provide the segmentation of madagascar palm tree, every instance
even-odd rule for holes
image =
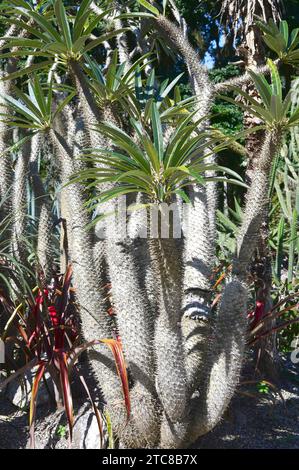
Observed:
[[[129,447],[177,447],[188,446],[218,423],[232,396],[240,375],[247,333],[247,270],[257,243],[263,213],[267,203],[270,173],[273,159],[280,147],[283,134],[292,126],[298,124],[298,111],[289,112],[290,96],[283,99],[281,83],[275,64],[269,62],[273,83],[251,71],[247,74],[259,92],[261,102],[241,91],[245,100],[244,109],[260,119],[265,135],[259,160],[249,187],[231,275],[226,284],[217,313],[203,314],[210,288],[209,276],[213,265],[215,199],[208,191],[209,185],[223,180],[227,171],[209,159],[226,145],[209,129],[208,116],[215,94],[207,73],[180,28],[173,24],[153,5],[143,2],[150,11],[134,12],[135,22],[138,15],[149,20],[151,29],[158,32],[168,46],[178,52],[186,63],[194,88],[195,97],[187,101],[167,96],[177,82],[157,84],[158,80],[153,71],[143,80],[144,60],[127,70],[117,63],[115,52],[104,71],[98,67],[96,46],[115,37],[114,29],[95,38],[103,18],[111,18],[111,24],[116,25],[113,11],[96,12],[89,1],[83,1],[79,9],[65,9],[62,0],[55,0],[46,10],[34,9],[30,3],[12,0],[10,4],[11,22],[29,32],[26,40],[9,38],[7,45],[19,47],[18,54],[40,58],[30,66],[4,77],[7,81],[20,78],[20,88],[14,88],[14,96],[2,95],[11,112],[2,116],[2,122],[24,130],[26,137],[31,137],[30,181],[37,195],[44,177],[36,164],[41,142],[50,146],[51,159],[56,165],[48,173],[58,182],[60,207],[67,229],[70,261],[73,265],[73,285],[81,320],[82,334],[87,341],[113,337],[116,327],[126,359],[129,376],[131,412],[128,416],[114,363],[100,346],[90,351],[89,358],[97,383],[102,391],[114,433],[122,445]],[[156,232],[146,239],[146,260],[151,272],[151,283],[148,289],[148,276],[142,271],[137,228],[148,222],[133,211],[133,238],[113,230],[106,208],[115,209],[119,196],[137,194],[144,205],[156,215]],[[113,320],[107,313],[101,282],[96,268],[94,250],[97,241],[91,229],[91,214],[95,216],[95,205],[105,223],[108,236],[104,256],[111,288],[111,302],[115,315]],[[49,200],[41,190],[41,208],[39,213],[41,262],[45,267],[52,262],[48,233],[51,229]],[[183,222],[183,237],[178,239],[172,233],[176,221]],[[190,205],[191,220],[183,212],[181,200]],[[239,176],[230,171],[233,183],[245,186]],[[22,78],[35,71],[38,75],[29,79],[29,89]],[[171,202],[174,214],[170,221],[166,216]],[[49,164],[43,149],[43,164]],[[84,146],[86,155],[78,159]],[[29,28],[26,17],[34,22]],[[186,309],[189,294],[191,307]],[[42,54],[48,59],[40,62]],[[190,315],[191,310],[201,315]],[[49,68],[50,78],[45,80]]]

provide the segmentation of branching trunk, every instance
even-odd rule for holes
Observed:
[[[186,357],[185,362],[187,377],[188,397],[190,398],[197,386],[205,376],[205,365],[204,361],[211,329],[210,319],[211,281],[212,269],[215,257],[216,237],[215,219],[217,198],[215,183],[210,183],[203,187],[196,185],[190,189],[189,196],[191,203],[183,215],[183,227],[185,240],[184,259],[184,285],[182,330],[185,344]],[[200,63],[199,57],[189,44],[185,32],[174,25],[161,16],[157,21],[158,28],[169,42],[181,53],[188,70],[194,92],[197,98],[197,112],[194,118],[195,121],[199,120],[209,113],[212,100],[212,88],[210,84],[207,71]],[[175,445],[180,444],[185,437],[184,425],[176,433]],[[200,131],[207,123],[203,122],[198,126]],[[213,157],[209,157],[209,163],[213,163]],[[168,444],[171,445],[171,439],[168,437]],[[188,416],[184,418],[188,421]]]
[[[111,323],[103,301],[97,281],[94,266],[91,237],[86,228],[89,222],[80,185],[75,183],[62,188],[62,196],[67,206],[67,212],[69,216],[69,226],[71,230],[72,244],[72,260],[76,293],[81,314],[82,331],[86,341],[98,340],[112,337]],[[113,426],[114,431],[119,435],[124,428],[126,421],[126,412],[120,383],[112,356],[105,346],[98,346],[89,353],[90,362],[98,384],[101,386]],[[72,156],[64,139],[58,132],[50,131],[50,137],[59,159],[61,171],[61,180],[63,185],[68,182],[74,172]]]
[[[247,288],[246,284],[247,270],[257,245],[259,233],[263,219],[264,211],[268,201],[269,176],[272,161],[281,145],[281,131],[273,131],[267,135],[261,151],[258,166],[255,171],[253,181],[247,196],[243,222],[241,226],[237,244],[237,256],[233,263],[232,276],[223,293],[216,322],[215,333],[210,344],[205,362],[206,374],[206,379],[198,390],[198,397],[194,398],[193,410],[194,424],[191,433],[191,439],[195,439],[200,435],[204,434],[213,428],[219,421],[232,397],[239,378],[245,346],[247,323],[246,313],[247,309]]]

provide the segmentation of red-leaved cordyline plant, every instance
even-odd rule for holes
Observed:
[[[77,313],[74,305],[71,300],[73,295],[71,285],[72,267],[68,266],[65,275],[54,278],[52,284],[46,288],[38,287],[34,300],[28,298],[22,306],[23,314],[21,314],[21,308],[18,309],[18,318],[16,328],[19,334],[17,338],[9,336],[10,327],[6,328],[3,336],[4,340],[11,343],[15,342],[21,349],[24,355],[25,366],[18,370],[0,384],[0,388],[4,387],[15,378],[27,372],[34,367],[36,369],[32,386],[29,415],[30,437],[31,447],[35,447],[34,431],[37,401],[39,386],[42,380],[46,381],[46,372],[53,382],[56,403],[59,407],[63,404],[69,426],[69,440],[71,444],[74,422],[73,404],[70,380],[73,371],[77,374],[92,405],[98,424],[101,440],[101,447],[103,443],[103,437],[102,416],[90,392],[83,375],[77,366],[77,360],[82,352],[100,343],[106,344],[110,349],[114,357],[116,367],[122,387],[128,416],[130,415],[130,400],[127,373],[120,338],[110,338],[96,339],[88,343],[80,343]]]

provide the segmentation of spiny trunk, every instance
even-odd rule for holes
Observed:
[[[185,357],[181,327],[182,276],[182,256],[180,242],[171,235],[172,224],[170,224],[169,238],[162,238],[161,230],[159,226],[158,238],[149,239],[151,257],[156,284],[159,313],[155,327],[155,337],[154,341],[157,366],[156,389],[163,408],[162,427],[160,446],[167,447],[173,436],[173,429],[177,429],[185,412],[187,404],[187,382],[185,366]],[[164,208],[159,208],[160,221],[168,214],[161,214]]]
[[[39,266],[41,267],[44,278],[46,284],[49,284],[54,271],[53,254],[53,234],[55,221],[52,213],[50,196],[46,192],[42,180],[39,173],[38,165],[39,155],[43,148],[44,138],[44,134],[38,133],[32,137],[31,145],[30,168],[30,176],[32,184],[36,207],[36,218],[38,222],[37,245],[37,255]]]
[[[207,339],[211,334],[211,328],[209,316],[210,312],[211,288],[211,276],[215,255],[216,227],[215,218],[217,198],[215,183],[210,183],[203,187],[197,186],[190,188],[190,205],[187,213],[183,213],[183,223],[185,240],[184,255],[184,284],[183,309],[185,314],[182,320],[182,328],[186,353],[186,367],[188,386],[188,396],[191,397],[198,383],[202,381],[205,375],[204,359],[206,354],[207,344]],[[167,41],[170,41],[181,54],[187,67],[194,92],[197,98],[195,122],[208,114],[212,100],[212,90],[207,71],[200,63],[199,57],[190,45],[183,32],[162,16],[157,19],[158,30],[162,31]],[[207,123],[201,121],[197,130],[202,130]],[[184,434],[183,429],[177,431],[178,436]],[[209,157],[209,163],[213,163],[215,158]],[[213,172],[207,172],[207,176],[213,176]]]
[[[209,111],[212,99],[211,92],[211,87],[206,69],[200,63],[199,57],[187,40],[181,30],[172,23],[164,16],[159,16],[154,21],[155,26],[163,35],[166,41],[173,45],[181,54],[194,80],[194,87],[198,100],[197,107],[202,116],[205,116]]]
[[[258,241],[259,233],[263,219],[264,208],[267,206],[270,169],[272,161],[281,144],[281,131],[273,131],[272,133],[268,132],[260,154],[260,158],[254,176],[253,180],[247,195],[244,216],[237,242],[237,256],[233,263],[232,276],[224,290],[216,322],[215,333],[209,347],[206,361],[206,379],[203,386],[198,389],[198,397],[194,398],[193,411],[193,425],[190,439],[194,440],[200,435],[204,434],[213,428],[219,421],[231,399],[238,381],[241,368],[245,345],[247,322],[246,314],[247,310],[247,288],[246,284],[248,268]]]
[[[103,218],[97,225],[95,235],[95,242],[93,252],[96,270],[100,285],[103,288],[105,284],[109,281],[106,252],[107,248],[107,237],[105,234],[110,221],[111,216],[108,215],[107,218]],[[120,122],[118,119],[116,110],[113,108],[112,104],[107,104],[105,107],[99,111],[101,120],[111,123],[120,128]],[[107,201],[100,205],[97,215],[110,214],[114,209],[114,205],[112,201]],[[112,142],[107,138],[98,133],[97,140],[98,138],[98,147],[106,149],[112,149]],[[108,183],[96,185],[96,189],[99,194],[109,189],[113,186]],[[108,166],[102,163],[95,162],[95,168],[102,168]]]
[[[95,274],[91,238],[90,233],[86,230],[89,220],[84,205],[84,200],[80,184],[75,183],[62,188],[62,196],[65,200],[69,217],[69,224],[73,244],[72,251],[72,260],[76,293],[81,314],[82,332],[86,341],[98,340],[112,337],[111,323],[102,298]],[[113,429],[118,436],[125,427],[126,419],[126,412],[120,383],[112,356],[105,346],[96,346],[89,353],[90,362],[96,379],[102,390],[107,404],[107,408],[113,424]],[[72,157],[65,141],[61,135],[51,130],[50,135],[60,163],[61,171],[61,180],[63,185],[69,181],[74,171]]]
[[[205,376],[203,382],[199,384],[198,392],[194,396],[191,405],[191,424],[188,439],[189,443],[194,442],[197,438],[213,429],[220,420],[232,397],[239,379],[244,354],[247,324],[246,310],[247,302],[247,286],[234,275],[225,288],[222,295],[222,299],[217,317],[215,330],[212,336],[208,341],[208,350],[204,358]]]
[[[119,59],[120,64],[125,63],[125,72],[128,71],[131,66],[131,62],[129,52],[127,40],[126,32],[121,33],[123,34],[117,35],[116,39],[118,51]],[[123,28],[122,21],[118,18],[114,20],[115,31]],[[119,1],[114,1],[114,5],[116,14],[119,15],[121,14],[121,5]]]
[[[109,268],[109,276],[111,283],[112,303],[116,317],[117,325],[127,363],[134,382],[134,387],[131,393],[132,411],[131,421],[137,432],[149,446],[153,447],[158,444],[158,433],[159,427],[158,406],[154,380],[155,376],[155,367],[153,347],[154,327],[154,320],[151,315],[146,293],[139,281],[140,274],[132,240],[127,237],[118,240],[119,234],[116,226],[110,221],[107,225],[107,260]],[[123,444],[126,439],[122,438]]]
[[[118,218],[109,216],[102,221],[105,227],[106,239],[97,241],[95,248],[97,265],[102,264],[102,270],[107,260],[109,282],[111,282],[112,303],[115,311],[118,329],[122,342],[125,356],[134,381],[134,386],[131,392],[132,414],[130,422],[122,437],[122,443],[131,445],[140,441],[150,447],[154,447],[158,440],[159,421],[157,399],[154,382],[155,367],[153,349],[153,340],[154,320],[150,314],[150,308],[145,289],[140,283],[141,271],[134,240],[127,236],[118,225]],[[104,121],[112,123],[117,127],[121,127],[121,123],[117,117],[117,113],[113,106],[107,105],[102,111]],[[122,210],[126,209],[126,201],[124,201],[125,207],[118,206],[118,200],[112,200],[99,206],[101,213],[117,213],[118,209]],[[108,189],[108,184],[99,186],[98,191]],[[106,139],[106,147],[113,148],[110,140]],[[126,222],[123,220],[124,230],[127,231]],[[130,428],[135,429],[135,439],[134,434]],[[120,223],[122,219],[120,215]]]
[[[155,348],[157,360],[157,380],[158,394],[163,406],[165,412],[172,422],[177,422],[183,415],[186,405],[186,373],[184,363],[184,353],[182,341],[181,324],[181,298],[182,294],[181,283],[182,274],[181,255],[180,250],[174,239],[150,239],[150,246],[152,259],[155,274],[159,291],[159,315],[156,321],[155,336]]]
[[[11,199],[12,197],[12,190],[13,178],[12,163],[11,154],[6,152],[7,148],[11,145],[12,137],[12,131],[10,126],[5,123],[0,121],[0,150],[1,160],[0,183],[1,214],[2,220],[9,215],[11,211],[12,203]],[[12,90],[12,83],[9,81],[3,82],[1,80],[5,72],[1,71],[0,76],[0,94],[4,96],[6,95],[10,95]],[[0,95],[0,104],[6,107],[6,103]]]
[[[152,268],[149,250],[148,228],[149,218],[147,207],[145,207],[149,202],[149,198],[142,193],[138,193],[134,201],[130,201],[129,209],[131,205],[136,208],[133,209],[128,219],[127,230],[128,235],[132,240],[132,246],[134,247],[135,257],[135,261],[138,265],[139,281],[141,288],[146,292],[149,311],[152,318],[156,318],[158,309],[158,305],[157,298],[155,294],[156,287],[156,283]],[[138,207],[139,205],[139,209],[135,210]]]
[[[273,159],[281,145],[282,135],[280,130],[266,133],[265,140],[260,152],[260,158],[256,167],[250,188],[247,195],[244,215],[238,239],[238,253],[237,262],[238,268],[242,274],[246,270],[255,250],[264,214],[265,209],[268,203],[269,181],[269,177],[271,166]]]
[[[27,141],[24,145],[17,159],[14,175],[12,204],[13,216],[13,223],[12,244],[13,254],[19,262],[25,266],[27,263],[26,235],[28,218],[27,195],[27,186],[29,165],[30,152],[31,148],[30,141]]]
[[[213,259],[212,253],[214,248],[212,234],[210,236],[210,226],[208,212],[207,195],[204,187],[198,185],[190,188],[191,194],[190,193],[191,204],[185,207],[184,222],[185,248],[184,256],[186,263],[184,274],[184,287],[185,291],[184,306],[184,310],[186,314],[192,316],[192,314],[198,315],[207,316],[209,312],[209,308],[205,303],[205,298],[198,300],[198,296],[206,297],[205,293],[210,291],[211,286],[210,279],[212,273]]]
[[[190,313],[194,312],[194,307],[198,308],[198,314],[200,315],[201,310],[206,310],[206,304],[209,296],[203,294],[210,289],[210,284],[211,268],[215,254],[215,212],[216,190],[215,186],[212,182],[208,189],[204,188],[190,189],[190,194],[191,206],[189,219],[190,223],[189,232],[186,236],[186,245],[184,257],[185,262],[184,285],[184,289],[186,293],[183,306],[188,313],[188,305],[190,305]],[[197,101],[196,107],[197,111],[194,118],[196,121],[206,116],[210,109],[212,98],[212,90],[206,68],[201,65],[197,54],[189,43],[181,29],[177,27],[164,17],[160,16],[155,21],[157,29],[164,35],[165,39],[173,45],[181,54],[187,67]],[[203,129],[207,123],[201,122],[198,127],[199,130]],[[203,250],[203,242],[205,246]]]
[[[5,151],[12,143],[12,127],[0,121],[0,150],[1,160],[0,183],[0,198],[3,202],[1,205],[0,216],[4,218],[10,214],[12,207],[12,189],[13,179],[12,162],[10,153],[5,153]],[[6,32],[5,37],[6,39],[1,40],[0,43],[1,48],[3,47],[7,39],[17,37],[22,38],[27,37],[27,31],[23,30],[19,31],[18,25],[11,25]],[[3,76],[6,75],[4,69],[0,71],[0,94],[4,96],[7,95],[13,96],[13,81],[11,80],[2,81]],[[7,74],[11,74],[17,70],[18,58],[8,58],[6,70]],[[2,111],[3,113],[5,108],[8,109],[8,114],[11,114],[8,106],[0,95],[0,104],[3,105]],[[11,49],[15,52],[18,48],[16,47]]]
[[[93,129],[101,120],[101,114],[99,109],[90,89],[86,78],[79,63],[72,61],[69,64],[70,74],[74,85],[77,91],[79,103],[78,108],[78,112],[81,118],[86,133],[85,138],[89,140],[88,146],[91,146],[92,148],[101,147],[103,140],[102,136],[98,132]]]
[[[90,143],[85,121],[82,115],[82,112],[79,108],[80,104],[79,102],[77,107],[74,111],[70,105],[66,106],[63,111],[63,117],[68,131],[67,136],[67,142],[68,146],[72,151],[75,169],[77,172],[86,168],[86,163],[82,160],[84,149],[89,147]]]

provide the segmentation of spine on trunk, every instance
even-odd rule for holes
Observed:
[[[38,163],[40,152],[42,152],[44,147],[44,134],[38,133],[32,137],[31,144],[30,167],[30,178],[35,199],[36,211],[36,215],[38,223],[37,244],[37,254],[38,262],[42,270],[46,283],[50,282],[53,272],[54,267],[53,262],[53,236],[54,222],[55,222],[51,208],[51,201],[50,196],[46,193],[43,182],[39,173]]]
[[[189,190],[190,205],[183,212],[184,252],[183,258],[184,266],[184,279],[183,283],[184,293],[182,306],[184,314],[182,321],[182,329],[185,345],[186,369],[188,385],[188,396],[191,397],[196,388],[202,381],[205,375],[205,362],[208,339],[211,334],[211,326],[209,316],[210,311],[211,283],[211,277],[215,254],[216,239],[215,218],[217,196],[215,184],[209,183],[204,186],[196,185]],[[206,68],[201,65],[197,54],[189,43],[183,31],[161,15],[156,21],[158,29],[173,45],[181,54],[187,67],[193,89],[197,99],[195,121],[202,119],[209,113],[212,100],[212,89]],[[202,130],[207,123],[202,121],[197,129]],[[213,163],[214,157],[209,157],[208,163]],[[176,433],[183,435],[183,428]],[[212,176],[210,172],[206,176]]]
[[[152,447],[158,444],[159,430],[158,404],[155,389],[155,369],[153,345],[154,329],[154,320],[151,315],[146,292],[139,282],[140,275],[133,241],[129,237],[118,239],[118,231],[113,229],[114,224],[110,222],[107,226],[107,259],[109,270],[109,276],[111,283],[112,303],[116,317],[117,325],[127,363],[134,382],[134,386],[131,392],[132,414],[131,420],[138,434],[142,436],[147,444]]]
[[[225,287],[217,317],[215,329],[212,336],[209,340],[208,353],[205,359],[205,377],[193,398],[191,405],[191,409],[192,423],[189,430],[188,443],[194,442],[197,438],[213,429],[220,420],[232,397],[239,379],[245,347],[247,323],[246,309],[247,305],[247,288],[245,283],[239,280],[236,276],[232,276],[232,278]]]
[[[129,51],[127,40],[126,32],[124,32],[116,36],[119,59],[120,64],[125,63],[125,72],[127,72],[131,66],[131,63]],[[114,21],[114,25],[116,30],[122,29],[123,27],[121,19],[117,18]],[[116,14],[119,15],[121,14],[121,5],[119,1],[115,1],[114,3],[115,9]]]
[[[30,151],[31,147],[29,140],[23,146],[22,150],[18,156],[15,167],[13,187],[12,207],[13,213],[13,222],[12,245],[14,255],[19,262],[25,266],[27,262],[26,235],[28,218],[27,189],[28,174],[29,166]]]
[[[79,63],[75,62],[70,62],[70,74],[74,85],[77,91],[79,103],[78,106],[78,114],[82,121],[85,131],[85,138],[89,140],[88,146],[91,146],[92,148],[101,147],[103,140],[102,136],[92,128],[101,121],[102,117],[96,101],[91,91],[86,78]]]
[[[185,366],[184,362],[185,358],[181,328],[182,272],[181,248],[177,240],[173,238],[165,238],[159,237],[150,239],[150,249],[154,275],[156,279],[159,313],[155,327],[155,351],[157,363],[157,391],[166,415],[172,423],[178,422],[184,414],[186,406],[186,397],[187,383]]]
[[[1,167],[0,176],[0,199],[2,202],[0,210],[0,216],[4,218],[10,214],[12,207],[12,193],[13,175],[11,154],[4,151],[13,143],[12,132],[12,128],[8,125],[0,120],[0,143]],[[3,81],[2,78],[6,75],[3,67],[0,72],[0,105],[7,107],[7,103],[2,99],[7,95],[13,96],[13,81],[9,79]],[[20,31],[17,25],[12,24],[6,32],[4,39],[0,40],[0,47],[2,49],[8,39],[16,37],[21,38],[26,38],[28,34],[27,30],[22,30]],[[18,57],[14,57],[7,60],[6,69],[7,74],[10,74],[16,71],[18,62]],[[19,48],[15,47],[11,51],[15,51]],[[30,19],[29,24],[32,23]]]
[[[186,429],[185,417],[187,412],[188,388],[185,358],[184,342],[181,325],[182,279],[182,257],[180,241],[170,238],[159,238],[150,239],[150,245],[153,270],[156,281],[159,312],[155,327],[155,350],[157,365],[156,389],[163,408],[160,437],[160,448],[166,448],[179,447],[185,435]]]
[[[115,313],[118,330],[122,343],[124,352],[134,383],[133,389],[131,391],[132,415],[122,439],[123,444],[127,443],[131,446],[141,441],[146,446],[154,447],[158,442],[158,437],[159,422],[157,397],[155,392],[154,375],[155,368],[153,347],[154,319],[150,314],[150,307],[145,289],[142,285],[142,274],[136,248],[136,240],[127,235],[127,225],[125,220],[125,234],[117,222],[122,220],[118,210],[126,209],[128,203],[124,201],[126,207],[121,207],[115,199],[103,204],[99,208],[102,213],[106,212],[116,214],[103,219],[106,231],[106,239],[98,241],[96,245],[98,263],[107,261],[108,271],[108,277],[111,283],[112,302]],[[120,128],[122,123],[118,120],[116,111],[113,106],[107,105],[102,111],[104,121],[111,123]],[[112,142],[106,138],[106,146],[112,149]],[[102,184],[97,190],[103,190]],[[109,189],[106,183],[104,189]],[[134,434],[131,429],[135,429],[135,439]]]
[[[12,205],[12,193],[13,175],[11,154],[5,150],[12,144],[12,131],[10,126],[0,120],[0,150],[1,160],[0,183],[0,193],[1,205],[0,214],[3,219],[10,214]],[[0,71],[0,104],[3,112],[3,106],[5,106],[7,110],[7,105],[3,97],[12,94],[12,84],[10,80],[3,82],[2,78],[4,75],[4,71]]]
[[[246,204],[243,218],[243,222],[240,229],[237,244],[237,258],[235,262],[235,271],[244,275],[256,247],[256,241],[258,238],[265,209],[268,203],[269,183],[269,176],[272,162],[277,152],[281,145],[282,139],[282,132],[279,130],[267,131],[256,167],[253,172],[251,185],[246,198]]]
[[[183,307],[187,314],[192,314],[198,306],[198,313],[206,311],[204,292],[210,289],[210,278],[215,249],[214,222],[212,209],[212,205],[215,188],[210,186],[208,192],[206,187],[200,188],[199,186],[190,189],[190,195],[191,205],[188,214],[188,231],[185,236],[185,247],[184,260],[185,264],[184,283],[184,289],[186,293],[184,300]],[[181,54],[186,64],[197,100],[197,111],[194,119],[198,120],[206,116],[210,109],[212,98],[212,89],[206,68],[201,65],[198,55],[191,46],[185,36],[184,32],[178,27],[163,16],[159,16],[156,20],[156,27],[165,37]],[[205,126],[204,121],[199,125],[199,129]]]
[[[71,231],[72,247],[72,261],[76,294],[80,308],[82,332],[86,341],[98,340],[112,337],[111,323],[102,298],[95,273],[91,237],[86,228],[89,220],[84,204],[84,200],[81,187],[77,182],[66,186],[74,172],[73,162],[71,153],[64,138],[56,131],[50,130],[50,137],[56,152],[61,167],[62,197],[67,207],[67,213],[69,217],[69,227]],[[113,429],[118,435],[126,426],[126,411],[120,382],[112,356],[105,346],[96,346],[89,353],[90,362],[98,383],[102,390],[107,404],[107,408],[113,424]]]
[[[210,343],[206,364],[206,379],[204,385],[198,391],[198,396],[194,398],[193,413],[194,417],[190,440],[194,440],[214,427],[219,421],[232,397],[239,378],[245,346],[247,323],[247,287],[246,282],[248,266],[256,247],[263,217],[264,208],[268,200],[269,177],[272,162],[281,144],[281,133],[279,129],[267,133],[261,151],[258,166],[254,172],[252,183],[248,191],[243,220],[237,242],[237,255],[233,263],[231,279],[226,286],[223,293],[216,322],[215,332]]]

